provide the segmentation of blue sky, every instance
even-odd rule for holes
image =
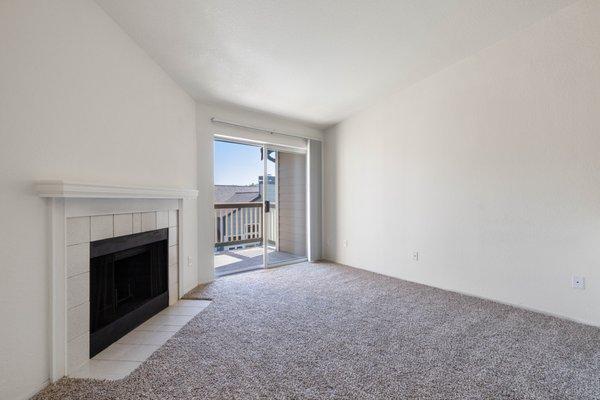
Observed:
[[[224,185],[248,185],[253,183],[258,184],[258,176],[262,175],[263,165],[260,156],[260,147],[219,141],[214,141],[214,178],[215,184]]]

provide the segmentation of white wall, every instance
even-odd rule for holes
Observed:
[[[0,2],[0,206],[1,213],[0,246],[1,272],[0,293],[0,399],[25,398],[41,387],[49,378],[49,272],[46,202],[33,194],[33,181],[40,179],[63,179],[98,183],[195,188],[197,183],[196,166],[195,104],[92,0],[11,0]],[[186,287],[194,287],[197,279],[197,237],[196,204],[192,203],[184,221],[185,246],[193,260],[193,267],[185,270]]]
[[[600,326],[600,54],[600,1],[585,1],[576,4],[503,41],[371,106],[326,132],[325,232],[326,256],[332,260],[400,278],[516,304]],[[586,290],[571,290],[571,275],[586,276]],[[411,260],[413,250],[421,254],[418,262]]]
[[[272,135],[246,129],[211,123],[211,117],[244,125],[256,127],[318,139],[322,139],[323,135],[320,130],[292,120],[241,108],[220,106],[204,104],[198,104],[196,110],[196,122],[198,137],[198,188],[199,192],[198,203],[199,276],[200,282],[208,282],[214,279],[214,262],[213,258],[214,240],[214,214],[213,203],[214,199],[213,140],[215,135],[222,135],[243,140],[249,140],[259,143],[270,143],[282,146],[306,146],[305,140],[276,135]]]

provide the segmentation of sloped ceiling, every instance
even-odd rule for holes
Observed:
[[[126,0],[97,0],[98,4],[188,92],[197,100],[211,103],[235,105],[297,119],[315,126],[324,127],[337,122],[366,106],[379,96],[401,89],[520,30],[569,4],[575,0],[278,0]]]

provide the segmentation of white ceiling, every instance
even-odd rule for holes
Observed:
[[[192,97],[201,101],[236,105],[293,118],[321,127],[337,122],[367,105],[378,96],[403,88],[519,30],[569,4],[575,0],[193,0],[96,0]]]

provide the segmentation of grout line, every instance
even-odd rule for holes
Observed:
[[[77,274],[67,276],[66,280],[67,279],[68,281],[68,279],[76,277],[90,272],[89,268],[87,271],[76,273]]]
[[[66,246],[67,248],[77,246],[84,244],[88,244],[92,242],[80,242],[82,243],[77,243],[68,245]]]
[[[79,303],[71,307],[67,308],[67,311],[69,311],[75,308],[90,302],[89,298],[87,299],[81,303]]]

